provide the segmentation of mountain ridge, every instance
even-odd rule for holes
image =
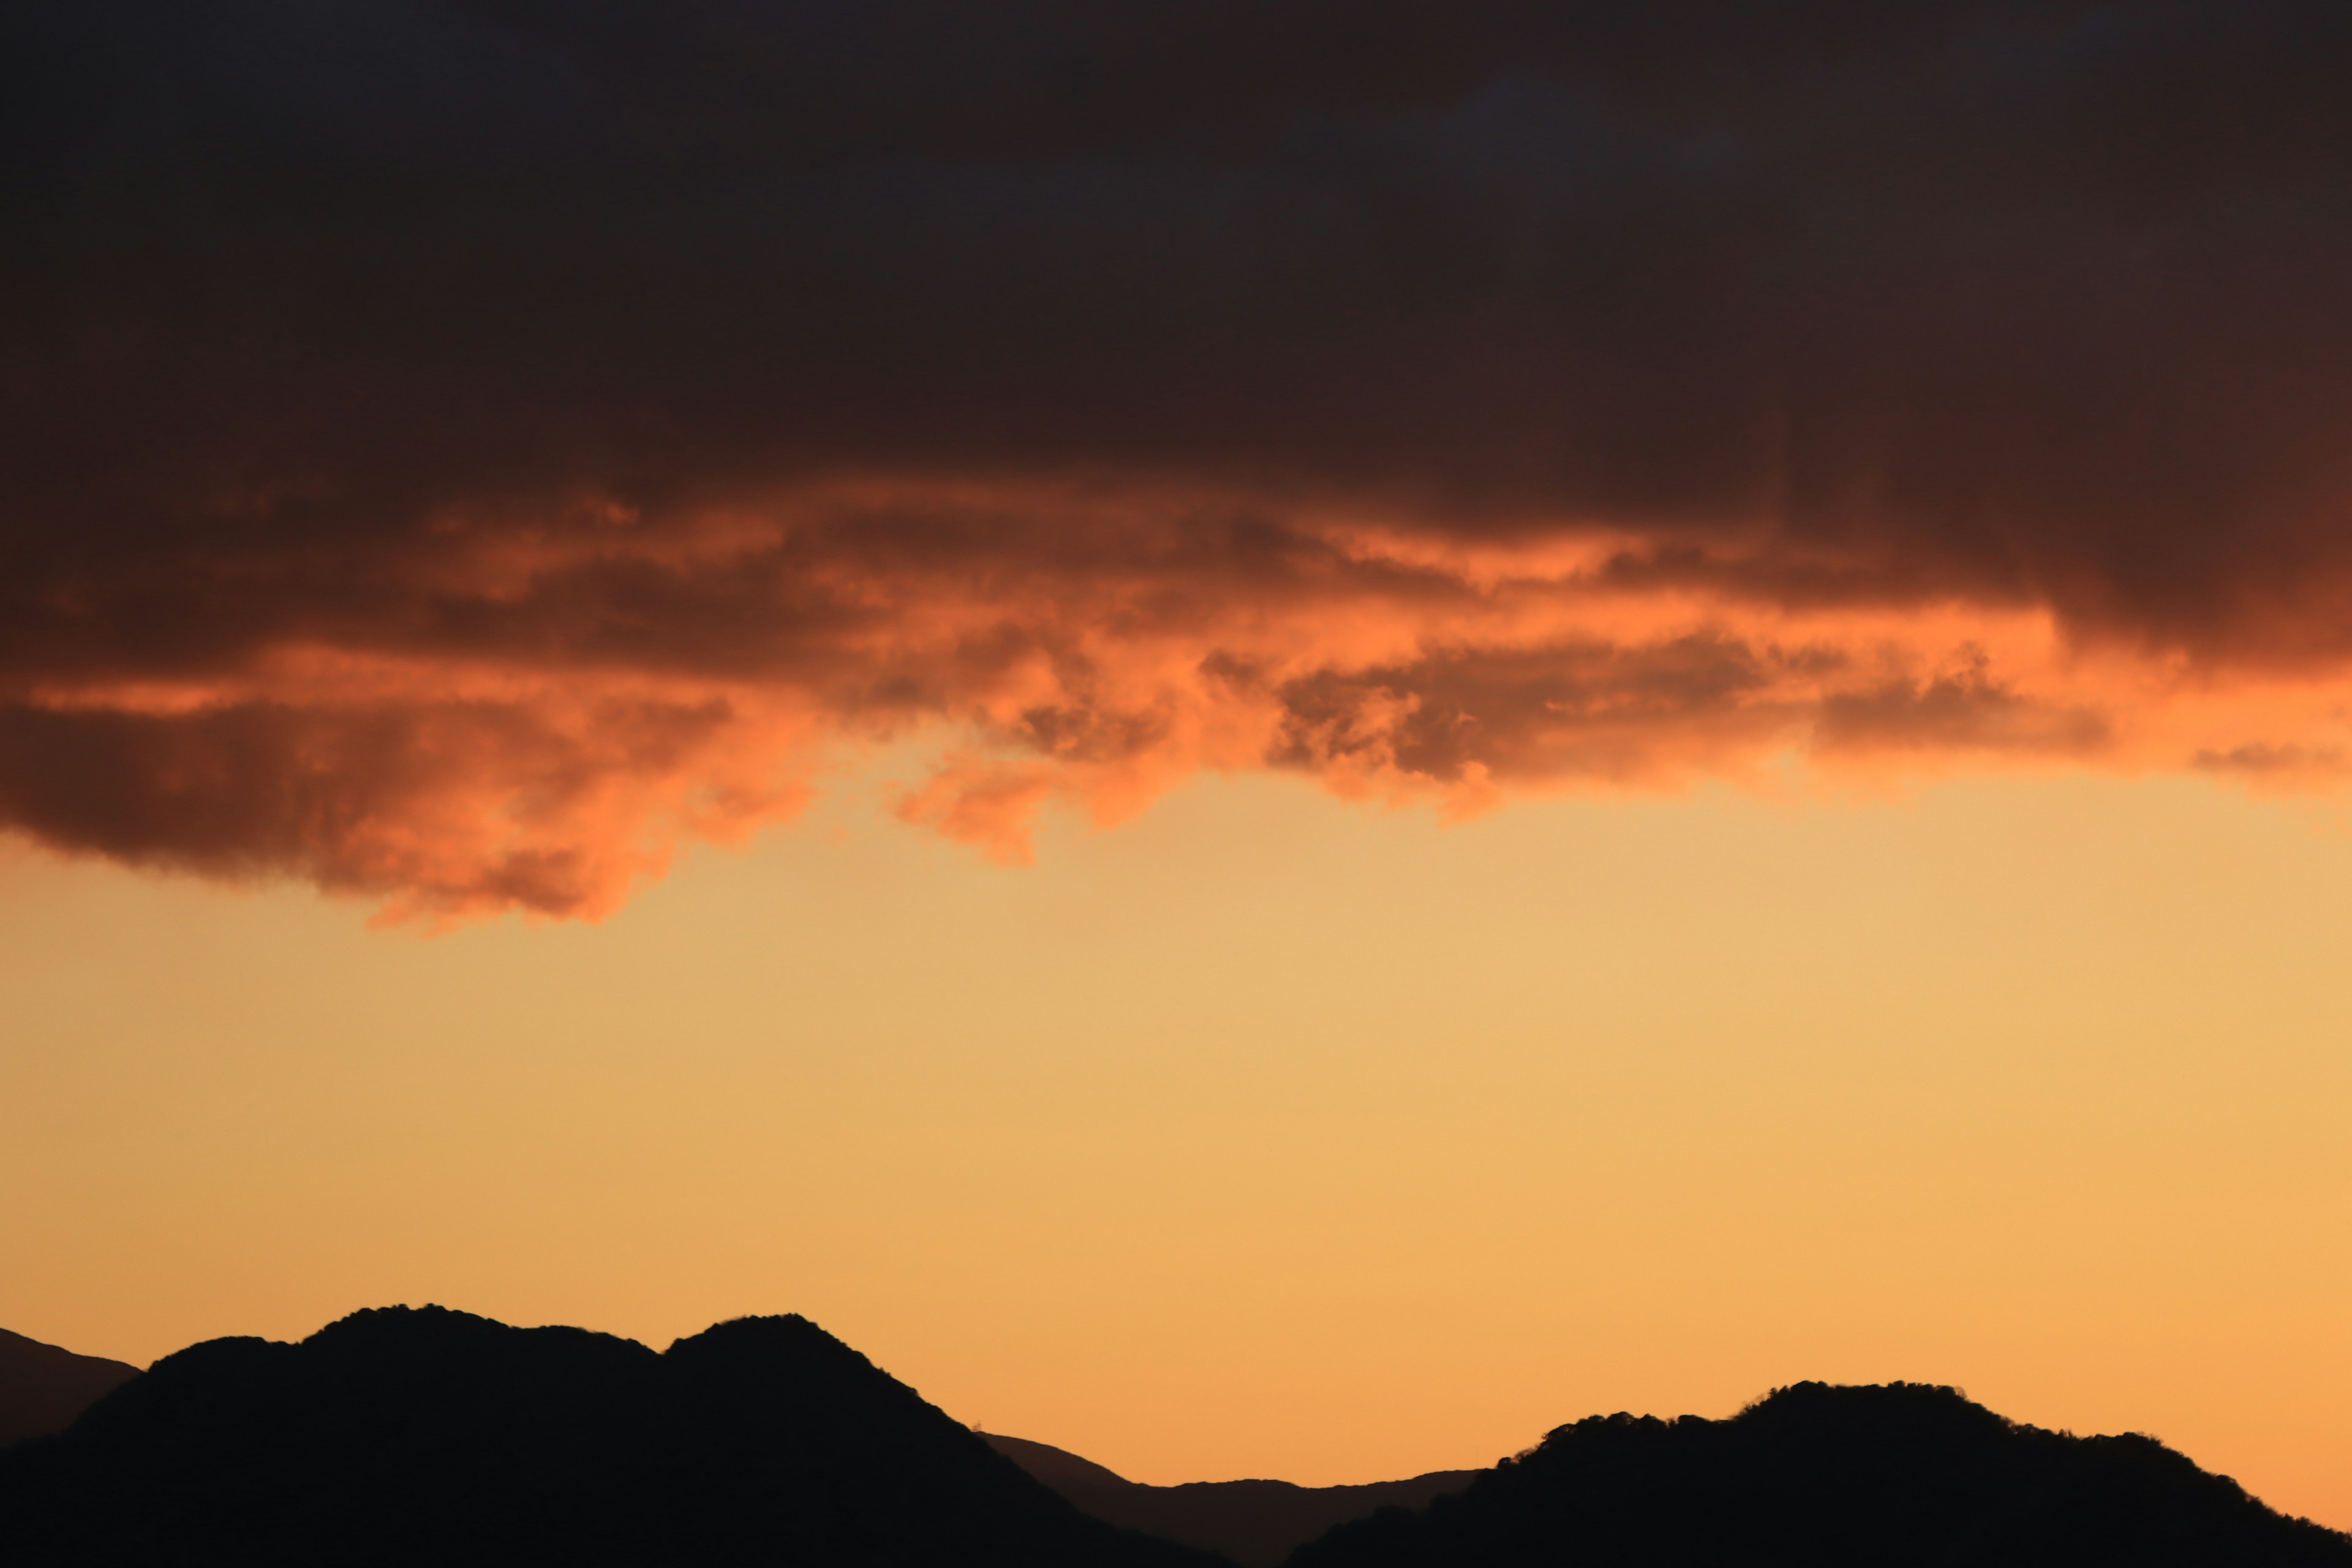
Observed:
[[[1792,1384],[1727,1418],[1598,1415],[1564,1425],[1489,1469],[1321,1489],[1266,1479],[1148,1486],[1055,1447],[966,1429],[855,1350],[799,1315],[730,1320],[658,1351],[577,1327],[517,1328],[435,1306],[357,1311],[293,1343],[247,1337],[207,1341],[164,1358],[145,1373],[33,1342],[44,1365],[86,1361],[117,1382],[65,1428],[0,1448],[0,1560],[12,1567],[391,1568],[399,1565],[730,1568],[789,1560],[798,1567],[1248,1568],[1714,1568],[1733,1562],[1766,1568],[1911,1568],[1996,1563],[2003,1568],[2352,1568],[2352,1537],[2281,1513],[2149,1436],[2077,1436],[2011,1421],[1942,1385]]]
[[[91,1405],[68,1430],[0,1451],[0,1559],[17,1568],[169,1562],[190,1568],[292,1568],[335,1564],[724,1568],[787,1559],[808,1567],[958,1563],[1043,1568],[1214,1568],[1217,1559],[1088,1518],[850,1347],[799,1316],[731,1320],[656,1352],[635,1342],[568,1327],[522,1329],[437,1307],[369,1309],[293,1344],[249,1338],[209,1341],[167,1357]]]
[[[0,1447],[63,1430],[92,1403],[140,1373],[140,1368],[110,1359],[81,1354],[0,1329]]]
[[[1341,1523],[1389,1507],[1421,1508],[1445,1492],[1465,1487],[1479,1470],[1438,1471],[1397,1480],[1314,1488],[1277,1479],[1255,1479],[1159,1486],[1135,1482],[1076,1454],[1030,1440],[984,1433],[989,1442],[1094,1518],[1227,1555],[1244,1568],[1276,1568],[1297,1547]]]
[[[1706,1568],[1727,1563],[1904,1568],[1923,1564],[1996,1563],[2018,1568],[2352,1568],[2352,1537],[2273,1510],[2236,1484],[2143,1435],[2080,1437],[2008,1420],[1947,1386],[1914,1384],[1845,1386],[1807,1382],[1779,1389],[1728,1418],[1598,1415],[1555,1428],[1539,1442],[1416,1514],[1395,1510],[1336,1528],[1290,1558],[1291,1568],[1527,1568],[1564,1563],[1640,1563],[1648,1568]]]

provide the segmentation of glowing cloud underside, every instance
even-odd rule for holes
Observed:
[[[6,69],[30,173],[10,188],[0,414],[0,826],[56,847],[225,876],[293,874],[419,918],[610,912],[688,837],[737,838],[802,810],[828,763],[904,735],[951,737],[899,815],[1017,862],[1049,800],[1114,821],[1200,769],[1298,771],[1342,793],[1473,813],[1526,791],[2032,765],[2223,770],[2269,784],[2327,784],[2352,753],[2352,355],[2351,31],[2337,5],[1826,7],[1450,7],[1446,19],[1313,4],[970,8],[614,5],[572,21],[502,5],[90,8],[24,28]]]

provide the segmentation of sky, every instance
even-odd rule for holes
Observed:
[[[1489,1459],[1594,1409],[1727,1411],[1797,1377],[1948,1380],[2021,1419],[2152,1431],[2284,1505],[2352,1527],[2352,1367],[2326,1331],[2349,1306],[2341,960],[2352,606],[2352,13],[2324,3],[1634,4],[815,0],[79,2],[0,17],[0,908],[8,1328],[140,1361],[212,1332],[299,1333],[358,1305],[412,1299],[664,1338],[739,1311],[803,1310],[964,1418],[1069,1447],[1141,1479],[1360,1479]]]

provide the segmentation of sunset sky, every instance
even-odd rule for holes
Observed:
[[[1069,1447],[1138,1479],[1365,1480],[1487,1462],[1593,1411],[1721,1414],[1791,1380],[1948,1382],[2021,1420],[2156,1435],[2283,1508],[2352,1530],[2352,10],[2336,0],[1883,4],[1320,0],[75,1],[0,23],[0,1327],[140,1363],[212,1334],[300,1335],[355,1307],[411,1300],[667,1340],[738,1313],[803,1310],[963,1420]]]

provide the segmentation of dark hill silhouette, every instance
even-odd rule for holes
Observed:
[[[247,1338],[214,1341],[172,1355],[91,1406],[68,1431],[0,1452],[0,1561],[16,1568],[58,1565],[845,1565],[1019,1564],[1030,1568],[1206,1568],[1216,1560],[1091,1520],[865,1358],[799,1317],[738,1320],[677,1342],[663,1354],[625,1340],[569,1328],[522,1329],[429,1307],[362,1311],[295,1345]]]
[[[137,1374],[140,1369],[122,1363],[82,1355],[0,1329],[0,1447],[65,1429],[88,1405]]]
[[[1048,1446],[973,1435],[803,1318],[741,1319],[675,1343],[667,1352],[575,1328],[522,1329],[432,1307],[360,1312],[295,1345],[242,1338],[200,1343],[115,1386],[63,1432],[0,1449],[0,1562],[9,1568],[471,1565],[677,1568],[788,1563],[797,1568],[1211,1568],[1223,1560],[1179,1542],[1213,1542],[1261,1564],[1320,1519],[1439,1493],[1422,1511],[1390,1506],[1297,1548],[1290,1568],[2352,1568],[2352,1539],[2278,1514],[2146,1436],[2079,1438],[2012,1424],[1943,1387],[1794,1385],[1727,1420],[1596,1417],[1563,1427],[1494,1471],[1445,1473],[1361,1488],[1306,1489],[1269,1480],[1147,1488]],[[8,1337],[0,1349],[52,1367],[61,1352]],[[1029,1464],[1096,1517],[1024,1471]]]
[[[1291,1568],[1528,1568],[1575,1564],[1686,1568],[1938,1568],[1945,1564],[1989,1568],[2352,1568],[2352,1539],[2271,1511],[2231,1482],[2145,1436],[2079,1437],[2011,1424],[1949,1389],[1911,1384],[1858,1388],[1806,1384],[1779,1391],[1730,1420],[1595,1417],[1553,1430],[1539,1445],[1420,1513],[1392,1511],[1339,1528],[1294,1555]]]
[[[1483,1471],[1438,1471],[1402,1480],[1312,1489],[1280,1480],[1254,1479],[1156,1486],[1129,1481],[1107,1468],[1061,1449],[1027,1440],[992,1435],[986,1440],[1087,1513],[1105,1521],[1225,1554],[1245,1568],[1276,1568],[1297,1546],[1348,1521],[1364,1518],[1383,1508],[1420,1508],[1444,1493],[1461,1489]]]
[[[1013,1460],[1034,1478],[1057,1489],[1071,1486],[1127,1489],[1139,1486],[1103,1466],[1063,1449],[1043,1443],[1002,1435],[982,1433],[990,1446]]]

